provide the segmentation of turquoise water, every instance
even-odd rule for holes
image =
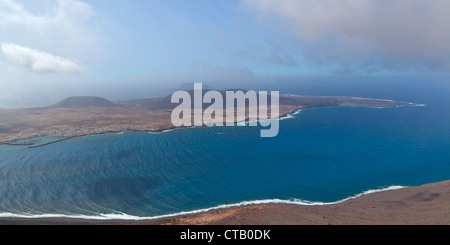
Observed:
[[[423,104],[427,107],[373,108],[329,108],[304,110],[293,118],[280,121],[280,134],[274,138],[259,138],[260,128],[240,127],[192,128],[157,134],[142,132],[130,132],[81,137],[31,149],[24,146],[0,146],[0,215],[43,215],[48,214],[97,216],[101,214],[115,214],[120,213],[143,217],[151,217],[195,210],[247,201],[271,199],[291,200],[296,199],[320,202],[335,202],[368,190],[384,188],[395,185],[410,186],[450,179],[450,102],[448,86],[440,84],[431,85],[416,85],[414,92],[394,89],[387,93],[374,89],[372,94],[366,90],[349,95],[400,100]]]

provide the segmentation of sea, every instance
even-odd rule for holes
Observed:
[[[303,83],[280,82],[279,91],[288,94],[352,96],[405,101],[419,104],[415,106],[388,108],[325,108],[300,110],[281,119],[279,136],[272,138],[260,138],[260,127],[196,127],[171,130],[157,133],[143,132],[125,132],[86,136],[59,141],[60,137],[46,137],[23,141],[24,145],[0,145],[0,217],[67,217],[97,219],[153,219],[259,203],[286,203],[302,205],[326,205],[338,203],[370,193],[441,181],[450,179],[450,81],[444,78],[414,77],[408,78],[380,77],[375,79],[355,78],[339,82],[328,80]]]

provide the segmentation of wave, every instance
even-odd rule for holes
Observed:
[[[152,134],[162,134],[174,131],[176,129],[166,129],[168,130],[158,131],[153,131],[155,132],[150,131],[147,133]]]
[[[187,129],[199,128],[201,126],[190,126],[186,127],[182,126],[184,127],[175,127],[173,128],[160,131],[147,131],[147,133],[151,134],[155,134],[155,135],[159,134],[163,134],[171,132],[176,130]]]
[[[421,104],[409,102],[401,101],[397,101],[386,99],[374,99],[374,100],[390,102],[399,102],[408,104],[408,106],[424,107],[426,106],[425,104]],[[406,107],[404,106],[406,105],[397,105],[399,106],[394,106],[394,108]],[[387,106],[385,107],[373,107],[376,108],[392,108],[392,106]]]
[[[391,108],[399,108],[409,106],[421,107],[425,107],[428,105],[424,104],[421,104],[409,102],[400,101],[400,102],[408,104],[406,105],[388,106],[374,107],[369,107],[372,108],[378,109]],[[391,102],[395,102],[397,101],[385,99],[376,99],[374,100],[383,101]]]
[[[303,109],[300,109],[285,115],[279,118],[276,119],[280,121],[282,121],[283,120],[295,118],[295,115],[297,115],[301,113]],[[262,121],[271,120],[270,118],[268,119],[255,119],[242,121],[237,123],[238,126],[244,126],[250,123],[251,122],[260,122]]]
[[[287,114],[284,116],[279,118],[280,121],[283,120],[294,118],[295,118],[295,115],[297,115],[301,113],[302,111],[302,109],[298,109],[300,110],[297,110],[292,113]]]
[[[6,213],[0,213],[0,218],[25,218],[30,219],[53,218],[85,219],[86,220],[129,220],[133,221],[154,220],[164,219],[188,215],[198,214],[218,210],[242,207],[254,205],[271,204],[281,204],[305,206],[322,206],[339,204],[362,196],[380,192],[403,189],[408,187],[405,186],[389,186],[391,187],[369,190],[341,200],[332,202],[324,202],[310,201],[299,199],[267,199],[241,202],[232,204],[225,204],[203,209],[199,209],[191,211],[187,211],[164,215],[143,217],[131,215],[119,212],[115,213],[105,214],[99,213],[95,215],[75,215],[53,214],[38,214],[40,215],[25,213],[20,214]]]
[[[407,107],[404,105],[397,105],[399,106],[394,106],[378,107],[369,107],[372,108],[378,109],[393,108],[398,108]],[[409,106],[420,107],[425,107],[428,105],[422,104],[409,103],[408,107]]]

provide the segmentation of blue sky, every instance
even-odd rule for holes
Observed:
[[[224,87],[314,76],[339,76],[426,75],[447,74],[450,67],[450,36],[449,19],[450,2],[445,0],[426,1],[420,0],[378,1],[334,0],[237,0],[229,1],[219,0],[173,1],[153,0],[149,1],[127,0],[39,0],[35,1],[13,0],[0,0],[0,107],[9,107],[48,104],[67,96],[78,95],[96,95],[116,99],[124,99],[139,96],[149,96],[186,82],[202,82]]]
[[[110,20],[114,20],[114,25],[108,29],[111,49],[121,51],[113,54],[119,59],[124,58],[128,64],[126,69],[118,69],[118,75],[139,76],[155,75],[168,76],[183,76],[196,78],[209,77],[219,75],[240,75],[245,76],[257,74],[296,74],[303,71],[300,66],[294,67],[297,63],[289,51],[284,48],[281,42],[285,42],[288,38],[281,36],[277,33],[258,24],[253,13],[239,1],[204,1],[144,1],[126,1],[124,6],[123,1],[116,2],[112,5],[98,6]],[[120,68],[125,64],[121,61],[116,64]]]

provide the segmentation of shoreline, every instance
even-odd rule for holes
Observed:
[[[210,208],[160,216],[150,217],[123,218],[115,217],[107,218],[99,216],[95,219],[81,216],[71,216],[44,215],[33,217],[10,217],[4,216],[0,218],[0,225],[27,225],[31,224],[50,225],[188,225],[260,225],[311,224],[315,225],[330,224],[450,224],[450,180],[417,186],[388,188],[368,191],[332,203],[306,202],[301,204],[286,200],[276,202],[268,200],[264,201],[242,202],[237,204],[225,205]]]
[[[10,110],[3,116],[7,119],[4,125],[0,124],[0,129],[3,127],[7,129],[11,123],[24,120],[22,128],[15,129],[18,132],[0,132],[0,145],[13,145],[19,141],[41,137],[54,136],[59,136],[68,139],[78,137],[130,131],[147,132],[157,133],[178,128],[173,126],[170,120],[170,112],[163,106],[159,109],[147,109],[137,106],[112,108],[91,107],[79,108],[75,109],[71,108],[53,108],[49,107],[43,108]],[[298,110],[307,109],[345,107],[356,107],[381,108],[411,106],[423,106],[425,105],[409,102],[355,97],[339,96],[330,97],[324,96],[281,95],[280,98],[283,98],[284,102],[280,103],[279,120],[292,117]],[[236,123],[241,123],[236,119]]]
[[[95,131],[99,131],[101,132],[88,133],[76,135],[65,136],[62,134],[45,134],[39,135],[38,132],[33,136],[4,141],[0,141],[0,146],[4,145],[13,146],[28,146],[28,148],[37,148],[56,143],[60,142],[74,138],[91,136],[96,135],[100,135],[113,134],[127,132],[146,132],[152,134],[159,134],[172,131],[176,129],[180,129],[195,128],[199,126],[182,127],[178,127],[172,126],[173,127],[168,127],[139,129],[133,129],[129,127],[125,127],[120,129],[114,130],[109,130],[101,131],[101,129],[92,129]],[[35,146],[31,144],[16,144],[17,142],[26,140],[30,140],[42,137],[54,137],[52,136],[65,137],[56,141],[50,142],[40,145]],[[314,109],[339,108],[337,107],[319,107],[315,108],[297,108],[283,113],[279,115],[278,120],[280,121],[294,118],[297,115],[303,110]],[[402,105],[398,106],[376,107],[360,106],[363,108],[373,108],[377,109],[388,108],[396,108],[403,107],[406,105]],[[403,103],[408,103],[408,106],[413,106],[422,107],[427,105],[408,102],[400,102]],[[251,120],[247,118],[246,121],[236,122],[235,121],[236,125],[242,124],[246,124]],[[377,99],[373,100],[386,101],[390,101],[392,100]],[[343,98],[355,98],[359,99],[359,97],[347,97],[343,96]],[[260,119],[250,119],[253,121],[257,121]],[[205,127],[206,125],[200,126]]]
[[[112,130],[101,132],[89,133],[77,135],[70,136],[66,136],[59,134],[46,135],[42,135],[25,138],[15,139],[16,140],[6,142],[0,141],[0,146],[4,145],[13,146],[26,146],[29,148],[37,148],[57,143],[74,138],[85,137],[96,135],[116,134],[126,132],[146,132],[152,134],[159,134],[172,131],[176,129],[181,129],[196,128],[200,126],[195,126],[185,127],[186,126],[178,127],[173,126],[165,128],[166,127],[151,130],[147,129],[135,129],[125,128],[116,130]],[[60,139],[40,145],[35,146],[32,144],[16,144],[20,141],[31,140],[42,137],[65,137],[62,139]],[[299,108],[296,109],[279,115],[278,120],[284,120],[294,118],[298,113],[305,109]],[[248,117],[245,121],[241,122],[235,122],[236,125],[239,125],[241,123],[249,123]],[[207,125],[204,125],[200,127],[204,127]],[[251,119],[254,120],[260,120],[258,119]],[[100,130],[99,128],[94,130]]]
[[[327,207],[339,205],[377,193],[383,193],[403,188],[403,187],[391,188],[367,191],[344,199],[339,201],[329,203],[311,202],[299,200],[284,200],[276,199],[242,202],[234,204],[224,205],[187,212],[183,212],[153,217],[139,217],[123,214],[107,214],[90,217],[79,215],[70,216],[58,215],[37,215],[33,217],[22,216],[13,214],[0,214],[0,224],[174,224],[184,223],[179,221],[182,220],[196,219],[196,217],[208,215],[217,216],[218,214],[238,212],[237,210],[258,209],[261,207],[269,207],[279,209],[282,207],[298,207],[307,208]],[[101,128],[89,129],[97,132],[71,136],[53,135],[48,135],[38,136],[16,140],[15,142],[23,140],[27,140],[35,138],[51,136],[60,136],[65,138],[39,145],[33,146],[28,146],[28,148],[35,148],[44,146],[79,137],[85,137],[93,135],[116,134],[126,132],[144,132],[156,134],[162,133],[176,129],[193,128],[191,127],[169,127],[161,126],[157,128],[136,129],[135,126],[125,128],[118,128],[112,131],[110,127],[102,133]],[[308,109],[316,109],[315,107],[309,108],[298,107],[286,107],[284,111],[280,114],[278,120],[281,120],[293,118],[303,110]],[[360,106],[346,106],[318,107],[319,108],[346,107],[356,107],[381,108],[372,106]],[[424,106],[424,105],[407,102],[401,102],[408,104],[403,106]],[[246,118],[245,123],[251,120],[258,120]],[[0,143],[2,145],[15,144],[13,143]],[[400,106],[385,106],[394,108]],[[403,189],[409,189],[415,187],[408,187]],[[111,217],[107,216],[114,216],[117,218]],[[263,221],[262,224],[267,224]]]
[[[162,215],[143,217],[117,213],[118,214],[99,214],[95,216],[81,215],[44,214],[38,215],[28,215],[10,214],[10,216],[6,213],[0,213],[0,218],[8,218],[31,219],[75,219],[98,221],[118,220],[129,221],[152,221],[165,220],[179,217],[202,214],[216,211],[262,205],[282,205],[305,206],[326,206],[339,204],[351,200],[356,199],[365,195],[369,195],[375,193],[393,190],[408,188],[407,186],[391,186],[386,188],[374,189],[368,190],[343,199],[331,202],[308,201],[294,198],[292,199],[266,199],[247,201],[242,201],[237,203],[227,204],[223,204],[207,208],[198,209],[194,210]]]

